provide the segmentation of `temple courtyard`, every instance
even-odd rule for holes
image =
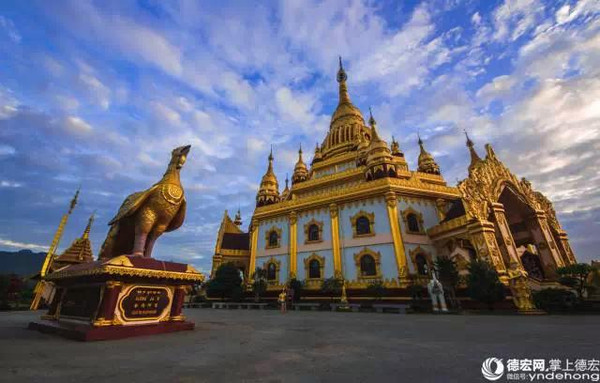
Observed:
[[[190,382],[215,381],[232,382],[243,381],[290,382],[340,381],[364,382],[389,381],[419,382],[436,381],[450,382],[482,381],[481,364],[488,356],[506,359],[517,358],[599,359],[600,336],[597,316],[434,315],[417,314],[409,315],[365,313],[298,312],[280,313],[276,311],[188,309],[185,314],[197,324],[195,331],[111,341],[84,343],[39,333],[26,328],[29,321],[38,318],[42,312],[0,312],[0,381],[5,382],[139,382]]]

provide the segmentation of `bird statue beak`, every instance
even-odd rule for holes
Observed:
[[[189,152],[191,148],[191,145],[187,145],[182,147],[181,152],[182,154],[187,155]]]

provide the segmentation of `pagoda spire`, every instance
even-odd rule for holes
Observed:
[[[62,237],[69,217],[77,204],[78,198],[80,191],[80,186],[71,200],[68,211],[62,217],[49,249],[42,265],[40,272],[40,280],[36,285],[34,291],[34,297],[29,310],[37,310],[41,299],[45,283],[43,279],[50,269],[53,259]]]
[[[480,156],[479,156],[474,147],[474,142],[470,139],[466,130],[464,130],[464,133],[466,137],[466,145],[468,148],[470,153],[471,161],[469,167],[469,171],[481,160]]]
[[[420,147],[420,153],[418,159],[418,171],[421,172],[433,174],[440,175],[440,168],[431,154],[424,149],[424,144],[418,131],[418,143]]]
[[[309,173],[306,165],[303,160],[302,156],[303,150],[300,143],[298,154],[298,160],[294,167],[294,171],[292,177],[292,185],[297,183],[307,181]],[[287,187],[287,174],[286,176],[286,189]]]
[[[344,69],[341,56],[339,56],[339,69],[337,73],[337,80],[339,84],[339,104],[346,103],[351,103],[350,98],[348,92],[346,81],[347,79],[347,75]]]
[[[242,225],[242,221],[240,208],[238,208],[237,212],[234,219],[234,224],[239,227],[240,226]]]
[[[266,172],[262,178],[259,190],[256,199],[257,203],[257,207],[267,205],[273,203],[279,202],[279,189],[278,182],[273,170],[273,149],[271,145],[271,150],[268,159],[268,167]]]
[[[377,125],[376,121],[373,116],[371,107],[369,107],[369,113],[370,115],[369,120],[369,124],[371,128],[372,133],[372,137],[371,141],[377,141],[381,140],[376,129],[376,125]]]
[[[86,239],[89,238],[90,230],[91,232],[91,227],[95,218],[95,212],[94,214],[93,212],[88,221],[88,223],[84,231],[82,238]]]

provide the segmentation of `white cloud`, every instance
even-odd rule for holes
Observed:
[[[67,116],[64,121],[64,126],[69,132],[77,134],[87,134],[92,133],[93,129],[91,125],[79,117],[75,116]]]
[[[502,41],[510,40],[513,41],[532,29],[543,15],[544,7],[538,0],[505,0],[503,4],[498,7],[493,13],[495,30],[493,36],[494,39]]]
[[[1,180],[0,183],[0,187],[5,188],[18,188],[24,186],[20,183],[6,180]]]
[[[15,26],[12,20],[9,19],[3,16],[0,16],[0,28],[4,29],[11,41],[15,43],[20,43],[22,38],[19,32]]]
[[[0,246],[4,246],[14,248],[23,249],[27,249],[41,251],[46,251],[50,248],[47,246],[30,243],[19,242],[0,238]]]

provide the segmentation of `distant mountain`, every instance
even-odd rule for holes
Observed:
[[[16,252],[0,251],[0,274],[15,274],[23,276],[27,276],[35,274],[39,272],[45,257],[46,253],[38,252],[40,253],[35,253],[30,250],[21,250]]]

